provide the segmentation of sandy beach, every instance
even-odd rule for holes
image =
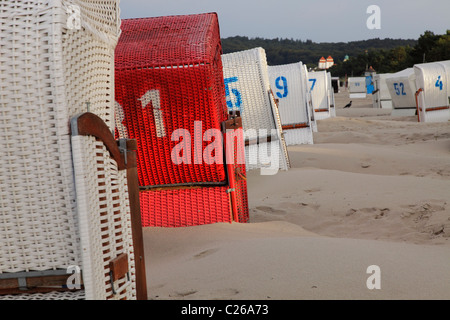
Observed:
[[[185,228],[144,228],[148,294],[149,299],[231,300],[250,299],[266,300],[329,299],[450,299],[450,123],[418,123],[416,117],[391,117],[391,110],[373,108],[370,94],[366,99],[353,99],[352,108],[342,109],[350,101],[347,91],[343,90],[336,95],[337,117],[319,121],[313,145],[289,146],[291,169],[272,176],[264,176],[255,171],[247,173],[250,220],[249,224],[223,223]],[[379,266],[379,289],[369,289],[366,282],[373,273],[368,272],[368,266]]]

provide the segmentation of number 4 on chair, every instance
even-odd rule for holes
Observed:
[[[139,100],[141,101],[143,109],[147,107],[150,102],[152,103],[154,120],[155,121],[157,137],[161,138],[166,136],[163,115],[160,104],[160,93],[158,89],[153,89],[146,92]]]
[[[441,79],[441,76],[438,76],[438,78],[435,84],[435,87],[438,87],[440,90],[441,92],[443,89],[443,83]]]

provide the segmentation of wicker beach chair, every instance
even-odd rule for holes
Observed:
[[[246,170],[260,169],[267,174],[276,173],[279,169],[288,170],[290,166],[289,158],[279,113],[272,90],[270,86],[266,56],[263,48],[256,48],[252,49],[222,55],[222,59],[226,88],[227,103],[229,110],[239,111],[242,117],[246,143]]]
[[[302,62],[289,64],[272,66],[268,66],[270,85],[277,101],[285,140],[287,145],[313,144],[313,133],[311,123],[311,117],[308,102],[307,93],[308,89],[305,85],[305,81],[303,81],[305,71]]]
[[[446,122],[450,120],[450,87],[449,83],[450,79],[450,60],[442,61],[430,63],[418,64],[414,65],[414,72],[417,91],[415,94],[415,98],[417,110],[418,122]]]
[[[312,101],[315,118],[316,120],[320,120],[332,117],[332,113],[329,96],[328,81],[327,71],[316,71],[309,73],[310,90],[312,98]]]
[[[145,275],[143,271],[142,239],[133,216],[136,201],[133,183],[133,158],[127,147],[132,149],[132,142],[123,141],[121,150],[114,140],[114,50],[119,34],[119,15],[118,0],[55,1],[2,1],[0,3],[0,87],[0,137],[5,143],[0,159],[0,299],[146,299]],[[140,218],[139,211],[134,216]]]
[[[223,161],[223,155],[228,155],[232,159],[238,159],[240,153],[244,154],[243,143],[227,148],[222,137],[224,130],[239,127],[240,117],[236,114],[230,115],[226,107],[222,63],[220,57],[222,52],[218,19],[215,13],[174,16],[122,20],[122,33],[116,51],[116,88],[115,97],[116,101],[117,137],[137,139],[137,154],[142,220],[142,226],[179,227],[220,222],[248,222],[248,212],[245,161]],[[205,156],[213,140],[215,145],[213,161],[206,161]],[[213,137],[207,136],[212,132],[221,134]]]

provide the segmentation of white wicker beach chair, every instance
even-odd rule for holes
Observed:
[[[271,88],[276,98],[280,115],[285,139],[287,145],[309,144],[313,144],[313,135],[311,123],[311,119],[307,95],[308,89],[304,80],[304,73],[305,71],[301,62],[283,65],[269,66],[268,69]]]
[[[222,59],[226,89],[227,104],[230,111],[235,110],[240,111],[243,123],[243,127],[246,140],[246,170],[259,169],[257,168],[277,171],[279,169],[288,170],[290,166],[286,143],[284,139],[280,117],[273,93],[270,88],[265,50],[261,48],[246,50],[222,55]]]
[[[328,77],[326,71],[318,71],[314,72],[311,72],[308,74],[309,78],[310,90],[311,94],[315,120],[320,120],[332,117],[330,105],[329,93],[328,86]]]
[[[366,79],[365,77],[348,77],[348,82],[349,98],[356,98],[356,99],[360,98],[364,99],[367,96]]]
[[[89,111],[97,116],[96,125],[106,129],[111,140],[114,127],[114,50],[120,31],[118,0],[46,0],[32,1],[0,0],[0,122],[0,138],[5,142],[0,158],[0,299],[136,299],[136,282],[143,258],[136,261],[131,237],[137,237],[131,232],[130,201],[128,194],[127,168],[119,168],[110,151],[87,132],[70,136],[70,121],[76,115]],[[66,290],[78,267],[81,272],[81,289],[75,280],[73,290]]]
[[[423,122],[446,122],[450,120],[450,60],[446,61],[442,61],[422,64],[416,64],[414,67],[415,78],[417,91],[415,96],[418,114],[418,121]]]
[[[386,78],[392,74],[374,74],[374,90],[372,93],[372,102],[374,108],[385,109],[393,109],[392,103],[392,99],[387,85]]]

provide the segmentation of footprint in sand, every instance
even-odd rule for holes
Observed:
[[[190,291],[182,292],[176,292],[172,294],[169,294],[169,298],[170,297],[182,298],[196,293],[198,292],[195,290],[188,290]]]
[[[307,189],[303,191],[307,193],[320,192],[321,190],[321,188],[313,188],[311,189]]]
[[[279,215],[286,214],[286,211],[284,210],[276,209],[272,207],[266,206],[257,206],[256,209],[263,212],[273,214],[277,214]]]
[[[220,249],[214,248],[216,249],[209,249],[201,252],[193,256],[194,259],[198,259],[203,258],[214,253],[218,251]]]
[[[386,216],[390,212],[390,208],[384,208],[370,207],[372,208],[367,208],[355,209],[353,208],[349,209],[345,216],[349,217],[355,215],[359,213],[372,215],[375,219],[380,219]]]

